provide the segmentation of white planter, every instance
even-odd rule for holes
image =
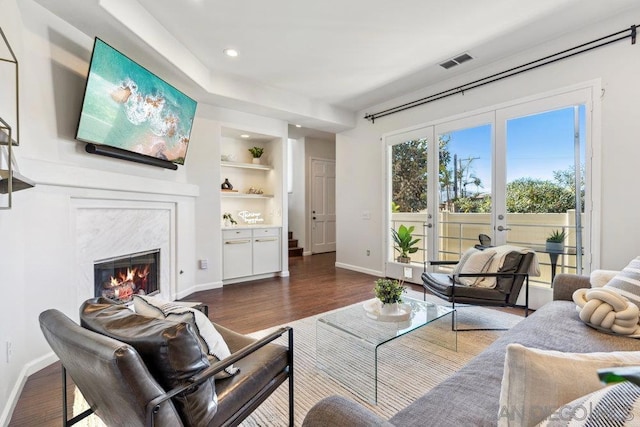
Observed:
[[[252,161],[253,164],[261,164],[261,159],[259,158],[253,158]]]
[[[563,252],[564,248],[564,243],[562,242],[549,242],[547,241],[545,245],[545,249],[547,252],[554,253],[559,253]]]
[[[400,303],[389,303],[385,304],[383,303],[380,309],[380,314],[386,316],[391,315],[395,315],[401,313],[400,307]]]

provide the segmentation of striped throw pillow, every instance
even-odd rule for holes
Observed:
[[[615,291],[636,305],[640,308],[640,257],[638,257],[633,260],[620,272],[611,279],[604,287]]]
[[[542,427],[604,426],[637,426],[640,419],[640,387],[630,382],[624,381],[604,388],[577,399],[561,407],[538,425]]]

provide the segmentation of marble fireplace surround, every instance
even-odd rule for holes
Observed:
[[[167,202],[93,199],[77,199],[72,199],[72,209],[74,213],[75,227],[76,256],[77,260],[78,306],[85,300],[94,296],[94,262],[101,260],[160,248],[160,261],[159,284],[160,296],[171,300],[175,299],[176,293],[176,234],[175,229],[176,207],[174,203]]]

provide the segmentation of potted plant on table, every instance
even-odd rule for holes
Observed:
[[[393,238],[395,245],[394,247],[400,254],[397,259],[398,262],[405,263],[409,263],[411,259],[409,255],[418,251],[418,247],[416,245],[421,239],[413,239],[412,234],[415,228],[414,226],[407,227],[401,224],[397,231],[391,228]]]
[[[406,292],[406,288],[401,281],[383,278],[380,278],[375,281],[374,292],[375,296],[379,299],[382,304],[380,311],[381,314],[392,314],[399,311],[399,305],[402,301],[402,294]]]
[[[252,154],[253,158],[253,160],[252,160],[254,164],[260,164],[260,158],[265,150],[261,147],[257,147],[253,147],[248,149],[248,151]]]
[[[564,241],[566,237],[566,232],[563,230],[554,230],[547,238],[545,247],[546,251],[551,252],[562,252],[564,248]]]

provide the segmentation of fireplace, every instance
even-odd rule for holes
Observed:
[[[134,295],[147,295],[159,292],[160,262],[160,249],[150,251],[135,253],[94,262],[94,278],[95,296],[102,296],[120,303],[125,303],[131,301]]]

